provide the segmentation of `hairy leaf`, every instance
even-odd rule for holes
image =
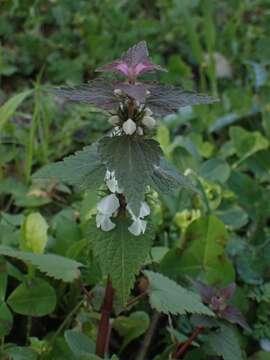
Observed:
[[[155,114],[163,116],[175,112],[177,112],[179,108],[184,107],[189,105],[206,104],[212,103],[218,100],[210,96],[204,94],[200,94],[193,92],[188,92],[178,87],[174,87],[165,85],[157,84],[153,84],[148,86],[148,90],[150,91],[150,95],[147,99],[146,103],[151,109]]]
[[[114,91],[115,87],[113,82],[108,81],[108,79],[96,79],[91,81],[87,84],[83,84],[78,86],[70,87],[63,87],[55,88],[51,89],[51,92],[56,95],[65,98],[70,101],[86,103],[105,110],[111,110],[117,108],[119,104],[119,99],[115,96]]]
[[[91,145],[86,147],[81,151],[76,152],[74,155],[69,156],[65,158],[61,161],[51,164],[45,166],[36,172],[33,176],[34,179],[56,179],[68,183],[68,184],[77,186],[80,190],[91,189],[98,187],[103,181],[105,175],[106,169],[100,160],[97,150],[97,142]]]
[[[147,224],[147,228],[145,234],[138,236],[132,235],[128,230],[130,223],[128,219],[122,218],[118,220],[112,220],[116,223],[116,227],[111,232],[105,232],[97,228],[95,224],[91,222],[89,228],[88,234],[93,244],[93,249],[95,257],[97,258],[104,275],[110,275],[111,277],[113,286],[116,290],[116,294],[123,305],[126,303],[136,275],[140,269],[140,267],[144,262],[150,250],[154,235],[152,227],[150,223]]]
[[[192,191],[197,191],[193,185],[188,178],[179,173],[177,169],[171,164],[167,162],[165,158],[162,157],[159,166],[154,166],[154,171],[152,175],[152,185],[156,190],[162,194],[169,194],[174,192],[178,188],[182,187]]]
[[[242,360],[243,358],[238,340],[236,335],[234,331],[231,327],[221,324],[220,329],[215,332],[208,335],[207,342],[216,355],[222,356],[223,360]]]
[[[144,194],[146,190],[146,186],[152,184],[152,177],[155,167],[159,165],[160,159],[162,152],[157,142],[151,139],[143,139],[140,137],[133,137],[123,135],[125,136],[107,137],[103,138],[99,143],[98,151],[99,151],[102,161],[106,163],[108,169],[115,172],[115,176],[126,197],[128,203],[135,215],[138,215],[141,204],[144,198]]]
[[[12,248],[4,245],[0,245],[0,255],[2,255],[16,258],[22,261],[30,263],[38,268],[42,272],[46,273],[47,275],[59,280],[62,280],[66,282],[71,282],[77,278],[78,278],[80,274],[79,267],[83,266],[82,264],[73,260],[60,256],[52,254],[34,254],[29,252],[19,251]]]
[[[149,281],[150,299],[151,306],[160,312],[167,314],[171,313],[176,314],[195,313],[209,315],[213,315],[212,311],[208,308],[201,302],[200,298],[197,294],[187,290],[172,280],[166,277],[161,274],[150,271],[144,271],[144,273],[147,277]]]

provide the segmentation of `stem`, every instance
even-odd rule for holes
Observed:
[[[204,327],[202,326],[198,326],[190,336],[186,342],[181,345],[180,345],[179,349],[175,350],[177,351],[172,354],[172,359],[180,359],[186,352],[192,343],[196,338],[204,329]]]
[[[110,277],[108,275],[106,289],[102,307],[101,310],[101,318],[99,326],[97,339],[96,344],[96,355],[102,358],[104,358],[105,355],[109,346],[110,330],[110,316],[112,312],[113,305],[114,291]]]
[[[128,301],[127,306],[128,307],[136,303],[140,300],[147,296],[148,295],[148,291],[145,291],[143,292],[137,296],[132,299]]]
[[[152,339],[155,333],[159,320],[161,315],[157,312],[155,312],[152,318],[151,324],[147,332],[143,341],[142,346],[136,358],[136,360],[145,360],[149,348],[151,344]]]

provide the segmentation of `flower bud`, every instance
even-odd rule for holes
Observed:
[[[144,112],[145,116],[151,116],[153,113],[150,108],[146,107],[148,108],[145,108]]]
[[[116,115],[111,116],[108,120],[108,121],[111,125],[116,126],[119,122],[119,117]]]
[[[115,89],[114,92],[115,95],[119,95],[118,96],[123,94],[121,89]]]
[[[134,134],[134,133],[136,130],[136,123],[131,119],[129,119],[123,123],[123,132],[124,130],[125,134],[130,135]]]
[[[142,122],[147,128],[152,129],[156,126],[156,121],[153,117],[149,116],[144,116],[144,117],[142,121]]]
[[[141,136],[143,135],[143,129],[141,127],[137,127],[137,134]]]

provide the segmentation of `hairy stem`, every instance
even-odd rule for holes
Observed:
[[[110,316],[112,312],[113,305],[114,291],[110,277],[108,276],[107,282],[103,304],[101,310],[101,318],[99,326],[97,339],[96,346],[96,355],[102,358],[104,358],[109,346],[110,330]]]
[[[190,336],[187,341],[180,345],[180,346],[172,355],[172,359],[181,359],[182,357],[186,352],[192,343],[203,330],[205,328],[202,326],[198,326]]]

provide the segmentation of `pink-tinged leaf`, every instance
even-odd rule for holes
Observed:
[[[97,69],[96,71],[101,72],[117,72],[122,74],[130,78],[130,79],[134,79],[138,76],[146,72],[151,72],[156,70],[163,71],[167,71],[160,66],[153,63],[152,62],[149,56],[146,41],[142,41],[132,47],[126,52],[122,54],[121,58],[114,61]]]
[[[115,85],[115,88],[118,88],[123,91],[123,93],[135,100],[139,101],[140,103],[144,104],[146,99],[147,86],[143,84],[130,84],[121,82],[117,82]]]
[[[234,294],[236,289],[236,284],[234,283],[232,283],[227,286],[228,287],[222,288],[217,292],[217,296],[225,300],[228,300],[232,298]]]
[[[215,295],[217,290],[216,289],[216,288],[209,286],[201,282],[202,281],[194,280],[192,279],[191,281],[199,293],[203,301],[204,302],[210,304],[212,299]]]
[[[231,305],[227,305],[225,308],[219,315],[226,320],[232,323],[237,324],[247,331],[249,331],[251,330],[245,319],[242,314],[238,309]]]
[[[149,84],[148,89],[150,93],[146,103],[148,107],[152,110],[154,114],[163,116],[171,113],[176,112],[182,107],[200,104],[209,104],[218,101],[217,99],[205,94],[201,94],[194,92],[188,92],[178,87],[156,84]]]
[[[115,96],[113,92],[115,88],[113,84],[103,79],[97,79],[92,81],[87,84],[71,87],[64,87],[54,88],[50,91],[57,96],[63,97],[70,101],[79,102],[90,104],[98,108],[107,110],[111,110],[119,106],[119,99]]]

